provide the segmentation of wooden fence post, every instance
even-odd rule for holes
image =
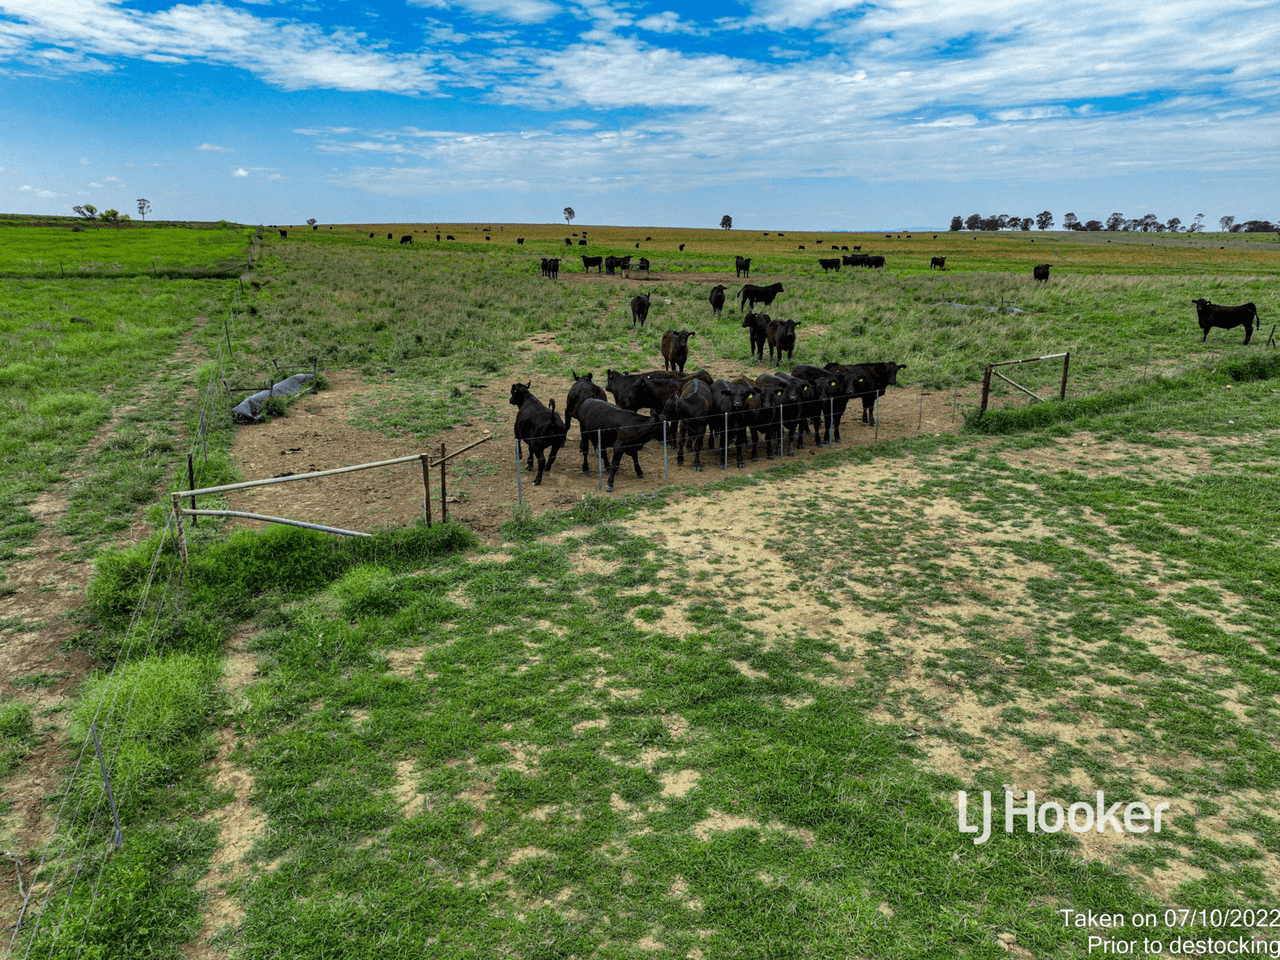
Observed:
[[[444,442],[441,443],[441,457],[440,466],[441,474],[440,478],[441,488],[441,507],[442,523],[447,522],[447,502],[446,479],[446,446]]]
[[[424,502],[425,514],[428,528],[432,527],[432,513],[430,500],[429,457],[426,453],[420,455],[420,459],[424,489]]]

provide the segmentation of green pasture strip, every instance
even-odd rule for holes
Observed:
[[[40,526],[28,508],[39,493],[62,481],[95,433],[123,407],[121,427],[91,454],[96,466],[77,482],[73,508],[65,522],[72,535],[93,539],[121,528],[138,505],[154,497],[153,482],[174,465],[177,399],[184,389],[198,385],[170,376],[162,366],[202,314],[216,319],[228,305],[232,287],[227,282],[127,280],[14,280],[0,288],[0,400],[0,460],[4,462],[0,499],[0,562],[12,558],[14,549],[32,541]]]
[[[238,276],[244,269],[251,230],[226,226],[197,229],[167,225],[133,225],[119,230],[107,227],[70,228],[0,225],[0,276],[11,278],[75,279],[144,277],[177,279]]]
[[[885,256],[887,273],[940,275],[930,267],[932,257],[947,256],[945,275],[973,272],[1015,274],[1026,286],[1034,286],[1030,268],[1037,263],[1051,263],[1051,284],[1061,275],[1169,275],[1213,277],[1275,276],[1280,273],[1280,237],[1274,234],[1153,234],[1110,232],[956,232],[944,231],[907,234],[787,232],[782,238],[775,232],[586,226],[588,245],[578,246],[581,229],[545,225],[495,225],[488,242],[474,224],[441,226],[441,237],[453,233],[456,241],[435,241],[435,229],[414,225],[380,229],[335,224],[334,228],[291,230],[287,240],[279,240],[274,230],[264,233],[272,248],[309,245],[357,247],[372,251],[396,248],[414,257],[447,251],[522,259],[537,272],[540,257],[560,257],[562,273],[582,270],[580,256],[631,255],[634,263],[645,256],[655,273],[735,273],[735,256],[751,257],[751,282],[770,282],[785,275],[824,275],[817,260],[846,255],[859,245],[861,252]],[[845,281],[882,272],[858,267],[842,267],[841,273],[828,275]],[[399,245],[399,238],[407,233],[414,237],[413,245]]]
[[[87,610],[94,627],[81,638],[105,668],[87,680],[72,707],[71,738],[77,745],[95,716],[105,748],[113,757],[113,793],[121,814],[125,840],[120,852],[110,851],[110,818],[95,763],[75,782],[71,817],[46,859],[69,869],[82,845],[90,851],[80,867],[81,880],[71,890],[69,871],[45,906],[38,928],[33,913],[18,943],[38,956],[177,957],[201,929],[204,896],[196,889],[219,842],[218,824],[206,816],[233,798],[213,787],[207,769],[216,752],[215,728],[237,721],[243,710],[216,689],[220,668],[216,656],[237,624],[247,619],[280,617],[280,604],[370,567],[411,571],[446,554],[475,545],[473,534],[449,523],[429,530],[423,525],[380,533],[371,540],[349,541],[284,527],[260,533],[244,531],[201,543],[188,572],[171,543],[160,552],[155,589],[142,615],[144,625],[158,614],[154,633],[146,630],[128,662],[113,665],[157,552],[159,534],[137,545],[100,554]],[[9,762],[9,750],[22,750],[31,736],[29,708],[0,703],[0,761]]]

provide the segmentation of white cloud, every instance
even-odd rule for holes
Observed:
[[[249,176],[249,172],[244,168],[237,168],[230,173],[233,178],[246,178]]]
[[[41,188],[37,188],[29,185],[22,185],[19,189],[24,192],[31,192],[36,196],[43,199],[55,198],[60,195],[56,192]]]
[[[196,149],[201,151],[222,153],[231,152],[231,148],[206,142],[199,145]]]
[[[64,69],[103,69],[102,63],[91,58],[158,58],[171,63],[194,61],[242,68],[285,90],[321,88],[338,90],[416,93],[434,90],[438,83],[431,57],[423,53],[391,54],[381,44],[372,42],[363,34],[339,29],[326,32],[316,25],[295,20],[262,17],[212,1],[195,6],[179,4],[166,10],[142,11],[127,8],[118,0],[2,0],[0,7],[11,19],[0,21],[0,49],[9,49],[11,58],[22,48],[30,60],[62,59]]]
[[[478,17],[511,21],[524,24],[540,23],[550,19],[561,12],[559,6],[546,0],[455,0],[451,3],[444,0],[409,0],[411,5],[435,9],[449,9],[453,7],[459,7]]]
[[[691,24],[681,20],[678,14],[670,11],[663,12],[640,19],[635,24],[638,28],[656,33],[671,34],[681,33],[692,34],[705,32]]]

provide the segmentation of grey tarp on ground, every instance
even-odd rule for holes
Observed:
[[[999,307],[991,306],[981,306],[969,305],[952,302],[940,302],[936,305],[964,309],[981,309],[990,312],[1003,312],[1011,314],[1021,314],[1026,311],[1014,306]]]
[[[272,388],[255,393],[234,407],[232,413],[236,420],[240,422],[261,422],[262,418],[257,413],[267,398],[273,395],[290,394],[299,391],[304,384],[315,379],[315,374],[297,374],[275,384]]]

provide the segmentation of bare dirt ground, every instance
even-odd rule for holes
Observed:
[[[331,388],[293,403],[288,416],[238,429],[233,455],[248,480],[303,473],[424,453],[439,458],[441,442],[451,452],[486,435],[476,425],[452,429],[422,443],[395,439],[351,425],[353,402],[368,387],[351,371],[328,373]],[[409,523],[424,515],[422,470],[417,462],[292,483],[282,483],[230,493],[231,509],[363,531],[378,525]],[[486,542],[497,543],[499,526],[509,518],[517,501],[514,434],[509,426],[494,429],[491,440],[459,456],[468,475],[447,477],[448,514],[478,532]],[[668,467],[670,479],[664,479],[662,444],[652,442],[639,454],[644,477],[636,477],[629,457],[620,467],[613,496],[648,493],[670,483],[706,485],[738,472],[751,473],[816,455],[811,444],[784,459],[760,459],[739,472],[731,460],[729,471],[719,469],[718,453],[703,452],[703,471],[694,472],[690,454],[679,467],[671,450]],[[882,442],[927,433],[955,433],[961,425],[950,391],[932,393],[906,386],[890,389],[882,401],[878,441]],[[566,444],[540,486],[533,486],[531,473],[523,473],[520,486],[523,499],[535,512],[568,508],[589,493],[599,492],[594,448],[587,459],[592,472],[584,477],[576,421]],[[566,379],[527,374],[488,384],[483,391],[486,404],[513,425],[515,410],[508,402],[511,382],[530,382],[533,394],[545,402],[554,397],[561,412],[569,385]],[[877,430],[859,422],[859,411],[851,407],[842,424],[840,448],[877,442]],[[432,516],[441,518],[439,469],[432,471]],[[527,341],[529,349],[554,349],[551,333]],[[975,386],[961,391],[960,403],[973,400]]]

